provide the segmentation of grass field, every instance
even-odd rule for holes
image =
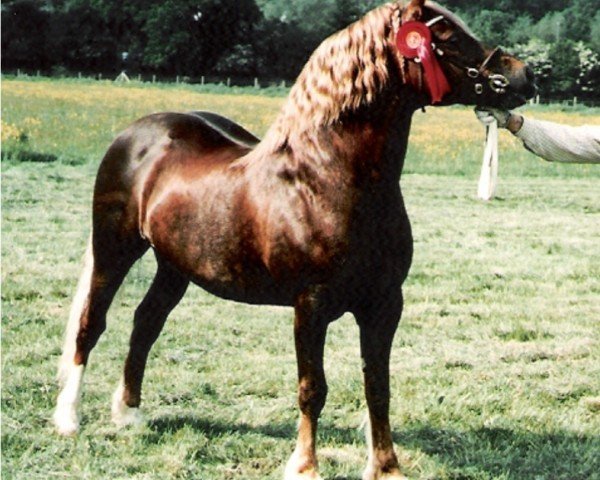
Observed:
[[[250,306],[222,301],[193,287],[173,313],[151,355],[146,376],[143,407],[150,422],[137,430],[117,430],[110,422],[110,398],[120,376],[134,309],[150,283],[154,263],[148,256],[135,266],[109,312],[109,328],[92,355],[84,392],[82,432],[75,438],[58,438],[49,421],[57,392],[54,378],[66,320],[90,226],[90,199],[97,163],[114,135],[137,117],[154,111],[204,109],[223,113],[263,135],[284,99],[247,90],[232,95],[189,87],[128,85],[94,82],[3,79],[2,86],[2,479],[279,479],[294,444],[296,418],[295,367],[290,309]],[[483,133],[469,108],[455,107],[416,113],[402,184],[415,235],[415,259],[405,289],[406,307],[392,355],[392,420],[395,439],[405,471],[411,479],[470,480],[586,480],[600,477],[600,167],[555,165],[537,160],[504,131],[501,136],[499,198],[486,204],[475,199]],[[358,428],[366,410],[362,388],[357,326],[347,315],[330,327],[325,357],[330,393],[321,421],[319,453],[325,479],[358,479],[365,462],[363,434]],[[576,124],[600,122],[600,110],[529,107],[528,115]]]

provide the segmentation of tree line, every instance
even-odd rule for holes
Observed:
[[[150,74],[187,77],[194,81],[205,75],[285,80],[293,80],[311,53],[325,37],[352,22],[381,2],[374,0],[133,0],[124,3],[110,0],[5,0],[2,4],[2,71],[21,69],[58,75],[76,72],[114,74],[124,70],[131,74]],[[597,99],[600,94],[600,0],[531,0],[527,3],[520,0],[441,0],[443,4],[463,18],[475,33],[488,44],[501,46],[531,64],[538,76],[542,96],[558,98],[569,96]]]

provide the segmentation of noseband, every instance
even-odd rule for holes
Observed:
[[[506,93],[506,89],[509,85],[509,80],[504,75],[496,73],[487,73],[487,66],[496,55],[502,53],[501,47],[496,47],[486,58],[481,64],[479,68],[465,67],[467,71],[467,76],[473,80],[476,81],[474,85],[475,93],[479,95],[483,93],[483,83],[477,80],[482,76],[484,81],[487,80],[489,86],[492,91],[498,94],[502,94]]]
[[[506,89],[510,83],[508,79],[504,75],[492,72],[488,73],[487,67],[494,57],[502,52],[501,47],[496,47],[491,52],[483,61],[478,68],[459,65],[458,62],[448,59],[449,63],[453,63],[461,68],[465,68],[468,77],[475,81],[474,88],[476,94],[481,95],[484,89],[482,81],[477,81],[482,77],[488,84],[491,90],[497,94],[502,94],[506,93]],[[444,18],[442,14],[428,21],[425,25],[430,28],[430,27]],[[444,52],[433,45],[434,49],[439,56],[443,56]]]

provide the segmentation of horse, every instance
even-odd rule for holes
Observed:
[[[328,392],[323,365],[324,344],[328,325],[349,311],[358,323],[368,417],[368,457],[364,480],[403,478],[394,448],[389,418],[389,362],[392,343],[403,309],[402,285],[409,271],[413,250],[411,228],[399,186],[413,113],[424,106],[462,104],[514,109],[534,94],[534,75],[525,64],[501,50],[486,48],[459,18],[433,1],[414,0],[385,4],[324,41],[307,61],[274,123],[261,140],[232,121],[211,112],[156,113],[136,121],[113,141],[99,167],[93,193],[92,228],[83,269],[69,317],[59,371],[62,384],[53,419],[60,434],[73,435],[79,428],[78,412],[84,371],[91,351],[106,327],[106,312],[129,269],[147,250],[153,249],[158,267],[153,282],[134,314],[134,324],[122,378],[112,400],[112,417],[117,426],[140,423],[141,386],[148,354],[170,313],[192,283],[219,297],[239,302],[293,307],[300,418],[296,445],[285,467],[285,479],[317,479],[316,426]],[[403,40],[398,37],[403,28],[413,28]],[[407,46],[419,51],[418,57],[405,53]]]

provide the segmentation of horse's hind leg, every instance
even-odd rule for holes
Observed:
[[[119,386],[113,395],[112,412],[113,422],[120,426],[139,423],[142,419],[139,410],[141,399],[141,389],[146,362],[150,349],[158,337],[169,314],[182,298],[187,288],[189,281],[167,263],[158,258],[158,269],[152,285],[141,303],[136,310],[134,320],[134,326],[130,342],[130,349],[125,364],[123,377]]]
[[[86,252],[84,267],[71,308],[58,375],[62,388],[57,400],[56,408],[53,419],[59,433],[66,435],[74,434],[78,430],[79,422],[77,410],[80,399],[84,371],[91,351],[106,327],[106,313],[117,291],[129,269],[148,247],[141,239],[131,242],[124,242],[117,247],[112,239],[108,242],[90,240]]]

